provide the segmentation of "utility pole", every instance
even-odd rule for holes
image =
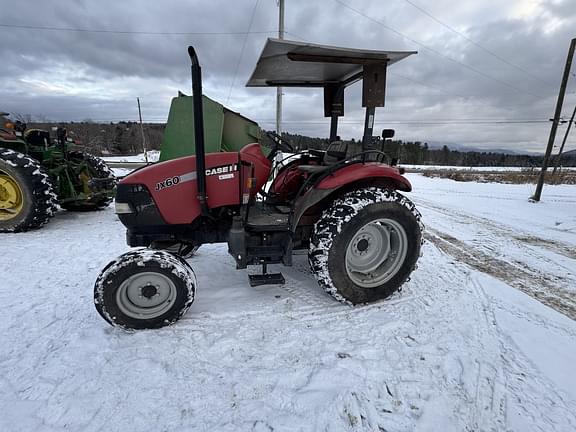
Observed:
[[[143,126],[142,119],[140,101],[138,96],[137,98],[138,108],[140,125],[142,138],[142,144],[145,160],[146,163],[148,163],[148,158],[147,153],[145,136]]]
[[[574,119],[576,115],[576,106],[575,106],[571,117],[569,122],[565,133],[563,139],[558,155],[557,154],[556,159],[553,171],[553,175],[555,175],[558,168],[560,164],[561,159],[565,144],[570,131],[571,127],[574,122]]]
[[[571,41],[560,88],[556,106],[555,114],[553,120],[547,147],[544,157],[541,171],[534,195],[531,197],[531,201],[539,202],[540,200],[546,172],[553,147],[562,109],[566,88],[570,72],[575,49],[576,47],[576,38],[571,40]]]
[[[282,133],[282,87],[277,87],[276,106],[276,133],[279,135],[283,134]],[[279,30],[278,35],[279,39],[284,39],[284,0],[278,0],[279,12]]]

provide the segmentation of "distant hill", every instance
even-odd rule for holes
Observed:
[[[483,148],[465,145],[452,142],[447,142],[429,141],[428,144],[430,149],[441,149],[445,145],[452,150],[455,150],[463,152],[488,152],[505,154],[522,155],[541,155],[544,153],[538,152],[520,151],[502,148]]]
[[[385,142],[375,141],[372,147],[377,150],[383,151],[390,159],[395,158],[402,164],[446,165],[451,166],[510,166],[532,168],[542,166],[543,156],[542,154],[516,153],[503,149],[497,150],[490,150],[480,149],[472,150],[468,147],[451,143],[450,145],[437,142],[419,142],[393,140]],[[284,133],[284,137],[291,142],[300,150],[309,148],[316,149],[326,149],[328,143],[326,138],[310,137],[296,134]],[[576,154],[573,158],[569,155],[562,158],[562,165],[567,166],[576,166]],[[359,143],[355,140],[349,140],[348,144]]]

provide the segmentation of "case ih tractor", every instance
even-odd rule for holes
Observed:
[[[47,223],[54,214],[58,204],[63,208],[69,210],[88,210],[97,209],[107,206],[112,200],[115,179],[112,173],[102,160],[89,154],[74,150],[67,137],[66,130],[62,128],[56,128],[57,139],[52,139],[48,131],[36,129],[26,129],[26,124],[19,122],[6,122],[0,130],[0,232],[19,232],[37,228]]]
[[[248,144],[237,152],[205,153],[205,141],[200,66],[194,48],[188,47],[192,65],[193,109],[195,154],[155,164],[136,171],[124,178],[117,186],[116,212],[127,229],[127,241],[130,246],[143,247],[126,253],[104,267],[95,284],[95,306],[101,316],[111,324],[128,329],[156,328],[172,324],[184,314],[193,302],[197,285],[193,269],[180,255],[157,249],[162,244],[167,249],[177,245],[193,248],[206,243],[226,243],[238,269],[262,265],[262,274],[249,276],[251,285],[284,283],[283,275],[267,273],[267,265],[274,264],[292,265],[293,250],[308,250],[310,266],[320,286],[336,300],[350,304],[362,304],[386,298],[399,289],[416,267],[422,240],[422,226],[419,213],[412,202],[397,191],[411,191],[411,185],[398,168],[384,164],[385,154],[369,149],[372,137],[375,108],[384,105],[386,67],[414,53],[356,50],[269,39],[247,86],[319,87],[324,89],[325,115],[331,118],[330,143],[326,151],[306,151],[295,154],[291,144],[274,135],[267,156],[258,143]],[[366,109],[362,149],[351,149],[337,138],[338,117],[344,114],[344,89],[361,79],[363,83],[363,105]],[[273,163],[280,152],[291,153],[276,168]],[[394,131],[384,130],[384,137],[390,137]]]

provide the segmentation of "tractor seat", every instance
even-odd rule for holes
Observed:
[[[346,159],[347,155],[348,148],[348,144],[342,141],[333,141],[329,145],[323,158],[323,164],[327,165],[331,165]]]
[[[326,170],[336,163],[346,159],[348,147],[347,143],[340,141],[332,141],[328,147],[322,158],[322,165],[302,165],[298,166],[298,169],[303,172],[310,174],[316,174],[322,172]]]

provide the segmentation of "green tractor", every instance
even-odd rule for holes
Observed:
[[[114,175],[102,160],[94,156],[75,149],[64,128],[57,128],[55,140],[48,131],[36,129],[27,129],[25,124],[17,121],[0,125],[0,232],[19,232],[34,229],[46,224],[55,213],[59,204],[63,209],[85,211],[101,209],[109,205],[112,200],[115,183]],[[0,117],[8,114],[0,112]]]

